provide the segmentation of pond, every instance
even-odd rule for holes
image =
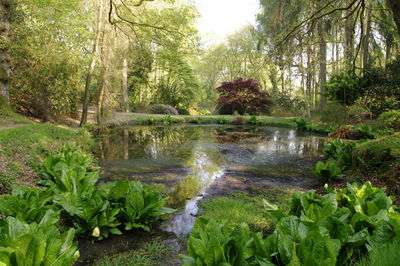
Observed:
[[[98,136],[99,146],[99,161],[102,171],[102,182],[128,179],[141,181],[146,184],[152,184],[169,195],[168,207],[177,208],[177,212],[167,219],[159,228],[155,228],[151,233],[131,233],[99,243],[94,247],[89,243],[80,243],[80,250],[84,250],[82,259],[101,254],[102,250],[107,251],[112,247],[118,250],[122,244],[126,249],[137,248],[139,242],[153,241],[156,237],[169,241],[169,245],[175,245],[176,253],[184,246],[185,240],[192,229],[198,210],[197,203],[205,197],[216,197],[239,191],[254,193],[267,190],[274,186],[299,190],[309,189],[317,186],[318,182],[309,171],[322,156],[322,148],[325,141],[323,137],[289,129],[265,127],[246,127],[207,125],[178,125],[176,126],[137,126],[109,129]]]
[[[100,137],[100,150],[99,154],[103,180],[107,181],[124,179],[139,180],[148,184],[162,184],[167,188],[169,196],[169,206],[178,210],[168,223],[163,225],[163,229],[175,233],[178,237],[183,237],[189,234],[192,228],[197,211],[197,202],[207,195],[222,195],[235,191],[247,191],[258,190],[272,186],[291,187],[298,189],[308,189],[317,185],[316,179],[312,177],[309,170],[322,155],[321,151],[324,143],[324,138],[303,133],[299,133],[294,130],[278,128],[202,126],[136,126],[132,127],[113,129]]]

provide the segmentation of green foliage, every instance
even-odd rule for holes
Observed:
[[[367,125],[360,125],[355,127],[358,132],[358,138],[361,140],[374,139],[375,137],[373,133],[373,130],[371,126]]]
[[[358,144],[355,148],[353,155],[355,166],[364,171],[378,170],[379,169],[382,171],[387,170],[388,167],[394,165],[398,159],[400,154],[400,135],[398,133],[391,135],[382,137],[375,140],[370,141]]]
[[[163,124],[169,125],[170,123],[171,125],[172,120],[171,116],[168,115],[168,116],[163,117]]]
[[[229,222],[219,223],[214,220],[209,220],[202,218],[198,218],[188,241],[187,247],[191,257],[180,255],[181,258],[186,266],[202,266],[227,265],[238,266],[243,265],[244,261],[253,255],[250,248],[251,243],[250,230],[246,224],[236,225],[229,224]]]
[[[310,122],[302,118],[300,118],[295,120],[296,126],[296,130],[300,131],[304,131],[308,130],[308,128],[310,124]]]
[[[253,116],[255,115],[252,116],[245,121],[249,124],[253,124],[256,125],[257,123],[257,119],[258,121],[257,116]]]
[[[361,83],[360,78],[352,73],[348,74],[349,73],[340,73],[342,74],[333,75],[330,79],[325,85],[329,99],[337,102],[343,105],[350,105],[354,104],[355,100],[362,95]]]
[[[98,180],[99,176],[98,169],[90,168],[92,161],[92,157],[88,154],[82,153],[79,147],[75,147],[73,148],[66,148],[61,152],[54,154],[50,154],[45,161],[43,167],[43,175],[46,179],[41,182],[42,185],[50,186],[54,191],[65,192],[69,192],[73,194],[78,194],[90,190]]]
[[[249,225],[252,230],[261,230],[267,227],[269,221],[263,216],[262,210],[263,206],[261,201],[257,202],[255,198],[247,197],[243,195],[232,195],[231,197],[227,197],[215,198],[203,201],[200,202],[199,206],[201,209],[200,216],[210,220],[210,219],[218,221],[228,220],[229,221],[237,224],[246,223]]]
[[[353,142],[346,142],[340,139],[334,139],[334,140],[327,143],[325,143],[323,151],[324,153],[327,157],[336,161],[339,167],[341,167],[345,169],[349,168],[352,164],[353,160],[353,153],[354,147],[357,145]]]
[[[395,243],[385,244],[373,250],[364,258],[354,265],[357,266],[393,266],[398,264],[398,259],[400,256],[400,242],[393,242]]]
[[[334,160],[329,160],[326,162],[321,162],[321,161],[316,164],[315,168],[311,170],[312,173],[317,176],[321,183],[330,183],[336,179],[338,177],[343,176],[341,173],[343,169],[343,168],[339,167],[337,162]]]
[[[358,258],[361,254],[365,254],[366,250],[372,250],[384,243],[388,243],[399,238],[400,214],[394,210],[391,199],[380,189],[372,187],[370,183],[362,185],[354,184],[340,190],[329,190],[329,194],[321,197],[314,192],[298,193],[293,196],[291,207],[288,215],[284,215],[276,206],[269,204],[266,213],[279,221],[273,234],[262,240],[259,236],[257,242],[261,243],[256,251],[256,255],[266,259],[270,262],[287,264],[291,263],[295,265],[345,265],[354,258]]]
[[[165,244],[158,242],[155,242],[147,244],[142,248],[137,250],[133,250],[128,252],[119,253],[114,255],[104,257],[98,260],[95,264],[97,266],[116,266],[114,265],[123,266],[130,266],[134,265],[147,266],[161,265],[162,261],[171,256],[169,248],[165,246]]]
[[[228,120],[223,117],[218,117],[216,121],[217,121],[218,124],[224,124],[228,123]]]
[[[380,115],[378,119],[379,120],[384,123],[384,125],[388,128],[396,130],[400,130],[400,110],[390,110],[392,111],[385,112],[381,114]]]
[[[69,192],[55,195],[54,203],[58,205],[68,216],[67,220],[73,224],[79,234],[96,237],[99,241],[104,238],[108,238],[109,234],[121,234],[121,231],[116,228],[121,224],[116,217],[120,210],[117,206],[111,206],[110,202],[101,197],[99,192],[92,189],[91,191],[83,192],[76,194]],[[95,230],[99,230],[99,234],[95,234]]]
[[[346,107],[340,104],[333,102],[329,102],[331,103],[327,103],[320,111],[319,114],[320,120],[326,123],[331,124],[338,125],[336,126],[343,124],[347,121],[348,116],[347,115],[347,111]]]
[[[188,241],[188,250],[191,257],[182,256],[186,265],[330,265],[346,265],[370,251],[377,249],[384,244],[400,240],[400,214],[395,209],[390,198],[386,195],[383,189],[375,188],[368,182],[363,185],[356,184],[348,184],[346,188],[338,190],[327,189],[328,195],[320,196],[313,191],[294,193],[288,213],[277,206],[265,201],[266,215],[276,222],[275,231],[264,239],[263,233],[255,233],[250,236],[248,227],[244,224],[234,225],[224,222],[220,223],[202,218],[198,219]]]
[[[42,168],[42,163],[49,151],[54,152],[62,149],[65,144],[70,145],[79,145],[85,150],[90,150],[93,144],[93,140],[89,132],[83,129],[75,130],[65,128],[49,124],[30,123],[24,126],[16,128],[0,130],[0,154],[3,166],[0,170],[0,183],[4,183],[5,188],[10,187],[15,183],[21,184],[21,176],[33,181],[37,180]],[[0,191],[2,189],[0,184]]]
[[[50,224],[58,223],[60,212],[56,210],[55,206],[51,205],[52,201],[52,191],[32,188],[27,188],[15,186],[12,191],[12,195],[0,195],[0,214],[10,217],[14,217],[26,223],[31,223],[35,222],[39,224],[49,223]]]
[[[148,111],[149,113],[154,114],[161,114],[174,115],[178,115],[178,111],[173,107],[169,105],[159,104],[156,104],[149,106]]]
[[[294,121],[296,125],[296,130],[301,131],[308,131],[320,133],[328,133],[336,129],[336,126],[316,125],[313,124],[307,120],[303,118],[298,118],[300,119],[295,119]]]
[[[75,232],[73,228],[64,233],[60,234],[59,230],[53,225],[45,224],[27,224],[9,216],[8,218],[0,220],[0,264],[20,266],[28,265],[35,266],[58,266],[71,265],[75,263],[79,257],[78,243],[73,241]]]
[[[91,156],[83,153],[77,148],[67,148],[57,154],[51,154],[47,159],[44,165],[44,174],[46,178],[43,183],[54,193],[54,202],[63,212],[67,217],[67,222],[71,222],[77,230],[77,234],[91,235],[100,240],[109,236],[109,234],[121,234],[121,232],[117,227],[123,223],[127,231],[133,228],[142,228],[148,231],[153,218],[175,211],[162,207],[167,203],[165,199],[161,198],[160,194],[147,187],[143,187],[140,182],[128,181],[122,181],[105,185],[99,190],[95,185],[99,177],[99,173],[97,169],[90,167],[92,160]]]
[[[141,228],[147,231],[150,231],[150,224],[153,218],[166,214],[175,212],[176,210],[162,207],[166,204],[167,199],[161,197],[159,193],[154,191],[149,187],[145,187],[138,181],[119,181],[117,182],[105,185],[100,190],[103,197],[109,200],[112,206],[118,206],[119,210],[120,210],[117,217],[120,222],[125,226],[125,230],[130,230],[133,228]]]

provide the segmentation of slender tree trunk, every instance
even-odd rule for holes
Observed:
[[[320,19],[317,26],[318,30],[319,40],[319,58],[320,62],[319,77],[320,95],[321,93],[320,102],[320,107],[326,106],[325,105],[327,100],[325,94],[326,90],[324,86],[326,82],[327,70],[327,44],[325,38],[324,20]]]
[[[391,58],[391,54],[393,42],[393,37],[390,35],[389,34],[386,38],[386,49],[385,54],[386,52],[385,57],[385,68],[387,67],[390,62]]]
[[[98,18],[97,25],[96,34],[96,38],[94,44],[91,58],[88,71],[86,78],[85,91],[84,96],[84,100],[81,119],[80,124],[81,127],[87,123],[88,110],[90,102],[90,88],[93,75],[96,64],[98,53],[99,55],[99,46],[100,44],[103,25],[104,9],[104,0],[99,0]]]
[[[125,112],[129,112],[130,110],[129,106],[128,87],[128,62],[127,58],[124,58],[123,61],[122,79],[123,101],[123,109]]]
[[[362,59],[362,68],[364,69],[368,68],[369,62],[369,48],[371,29],[371,6],[368,7],[370,8],[367,8],[366,20],[364,33],[365,33],[363,40]]]
[[[8,103],[9,102],[9,98],[10,76],[11,72],[9,62],[10,61],[9,54],[9,41],[10,17],[12,0],[0,0],[0,36],[1,40],[0,53],[0,96],[4,97]]]
[[[97,123],[101,125],[101,118],[103,114],[103,107],[104,95],[106,88],[107,84],[107,57],[105,43],[105,31],[106,31],[105,27],[102,27],[102,31],[100,41],[100,59],[101,65],[100,78],[98,95],[97,104]]]
[[[345,45],[344,49],[345,57],[345,64],[346,64],[348,68],[352,68],[354,57],[354,36],[353,19],[349,18],[346,20],[345,31]],[[349,10],[346,15],[349,15]]]

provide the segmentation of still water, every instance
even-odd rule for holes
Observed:
[[[160,184],[169,192],[169,207],[177,208],[178,212],[167,222],[163,225],[163,229],[183,237],[190,233],[198,210],[197,202],[207,195],[217,196],[222,195],[235,191],[244,191],[251,192],[269,188],[273,186],[286,187],[298,189],[306,189],[311,188],[317,184],[309,170],[322,155],[322,150],[324,138],[294,131],[289,129],[265,127],[266,128],[206,126],[137,126],[131,127],[111,129],[100,136],[100,144],[99,155],[103,181],[109,181],[125,179],[138,180],[148,184]]]

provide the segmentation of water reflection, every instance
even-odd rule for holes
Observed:
[[[181,126],[161,127],[137,126],[109,130],[100,136],[100,145],[99,150],[103,172],[102,176],[104,180],[133,179],[138,179],[146,183],[161,183],[167,186],[169,193],[169,206],[177,208],[178,212],[165,227],[166,230],[174,232],[179,235],[185,235],[189,233],[193,225],[197,211],[197,202],[212,189],[212,184],[220,183],[227,185],[229,179],[244,183],[236,187],[245,187],[250,184],[256,185],[269,184],[283,185],[288,184],[302,185],[295,180],[312,180],[308,170],[321,155],[321,147],[325,139],[315,136],[300,134],[293,130],[273,128],[218,127],[202,126]],[[223,178],[225,182],[215,181]]]

